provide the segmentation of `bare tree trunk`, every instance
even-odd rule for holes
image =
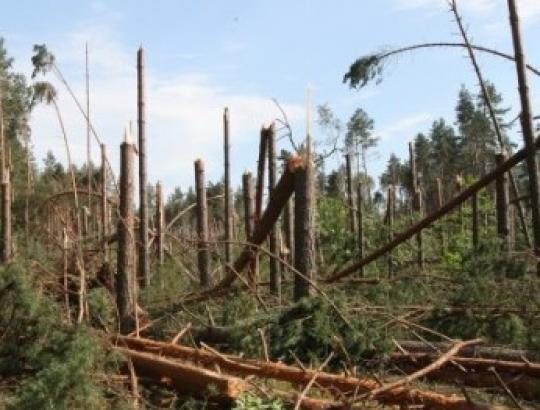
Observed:
[[[63,228],[62,234],[63,242],[63,281],[64,301],[64,305],[66,313],[66,319],[67,323],[71,323],[71,316],[69,296],[68,273],[68,259],[69,243],[69,239],[66,228]]]
[[[495,181],[496,189],[496,202],[497,224],[497,232],[499,237],[503,242],[503,250],[509,250],[509,245],[508,206],[509,193],[508,190],[508,180],[506,174],[500,174]],[[498,167],[506,160],[505,154],[497,154],[495,160]]]
[[[110,258],[109,249],[108,243],[106,239],[109,233],[108,209],[107,194],[108,175],[107,173],[106,150],[105,144],[101,144],[101,191],[100,211],[101,239],[101,244],[105,262],[108,263]]]
[[[346,166],[347,202],[348,206],[349,224],[349,232],[354,235],[356,231],[356,213],[354,207],[353,189],[352,186],[353,185],[352,178],[352,174],[351,153],[345,154]]]
[[[279,230],[279,223],[277,220],[269,236],[269,249],[272,256],[269,261],[270,275],[270,293],[280,299],[281,297],[281,275],[278,260],[274,257],[279,255],[278,239],[277,234]],[[269,200],[271,202],[277,178],[275,141],[275,132],[274,125],[271,125],[270,127],[264,130],[266,136],[268,152],[268,190]]]
[[[134,262],[135,256],[134,219],[133,201],[134,193],[134,148],[131,143],[125,142],[121,144],[120,185],[119,217],[117,230],[118,234],[117,274],[116,281],[116,292],[117,306],[120,324],[120,332],[124,334],[131,332],[134,327],[134,321],[135,315],[134,308],[136,304],[135,285],[137,282],[135,278],[135,269]]]
[[[264,128],[262,128],[260,134],[259,157],[258,156],[257,171],[255,193],[255,219],[257,224],[261,217],[262,211],[263,194],[264,186],[265,163],[267,154],[268,143],[267,142],[267,134]]]
[[[529,183],[529,191],[531,206],[531,212],[533,229],[534,247],[535,254],[537,258],[537,274],[540,275],[540,222],[538,168],[536,156],[536,148],[534,138],[534,134],[528,87],[526,71],[526,67],[521,38],[519,19],[515,0],[508,0],[508,4],[515,58],[521,106],[521,113],[520,117],[523,136],[526,152],[526,162],[528,171]]]
[[[251,242],[254,231],[255,223],[253,188],[253,179],[251,173],[247,172],[242,176],[243,190],[244,214],[244,221],[246,241]],[[248,269],[248,282],[252,287],[256,287],[258,278],[258,260],[256,248],[251,248],[251,258]]]
[[[88,201],[87,204],[88,210],[91,211],[92,197],[92,182],[93,176],[91,158],[91,144],[90,121],[90,99],[89,76],[89,64],[88,45],[86,42],[85,49],[85,67],[86,89],[86,128],[87,170]],[[88,234],[88,228],[85,228],[86,234]]]
[[[6,264],[10,262],[12,254],[11,229],[11,185],[9,179],[9,174],[4,174],[5,180],[1,184],[1,204],[2,210],[1,214],[2,218],[2,244],[1,255],[2,263]]]
[[[164,262],[164,220],[163,203],[162,186],[159,181],[156,185],[155,199],[156,201],[156,210],[155,221],[156,225],[155,230],[156,254],[157,252],[158,265],[162,266]]]
[[[200,284],[203,287],[211,287],[211,279],[209,270],[208,225],[208,215],[206,191],[206,182],[204,170],[204,165],[203,160],[199,159],[195,161],[195,179],[197,202],[197,223],[198,245],[198,264]]]
[[[389,241],[392,241],[393,237],[394,209],[394,201],[395,189],[393,185],[389,185],[387,192],[387,217],[388,233]],[[388,267],[387,266],[388,272],[388,277],[392,277],[394,272],[393,271],[393,263],[394,265],[392,254],[391,252],[388,252],[388,257],[387,261]]]
[[[286,248],[287,248],[287,261],[292,264],[294,263],[294,215],[293,200],[288,200],[284,208],[283,213],[283,227],[284,235],[283,235]]]
[[[25,238],[27,245],[29,240],[30,210],[30,199],[32,188],[32,171],[30,155],[30,131],[27,131],[25,137],[26,175],[26,186],[25,199],[24,220]]]
[[[478,203],[478,194],[476,191],[471,198],[472,220],[472,236],[473,248],[475,251],[478,250],[479,244],[479,226]]]
[[[411,166],[412,194],[412,206],[414,212],[421,216],[422,208],[422,194],[419,185],[417,169],[416,162],[416,156],[414,144],[413,142],[409,142],[410,168]],[[417,261],[418,267],[422,270],[424,265],[423,248],[422,231],[419,231],[416,236],[417,248]]]
[[[312,288],[309,280],[315,280],[315,250],[314,217],[313,208],[314,204],[313,175],[313,165],[309,153],[309,146],[308,149],[308,154],[303,167],[298,169],[295,174],[294,221],[294,225],[295,261],[294,266],[299,273],[303,275],[295,274],[294,281],[294,300],[296,301],[311,294]]]
[[[225,108],[223,116],[224,138],[224,201],[225,221],[224,225],[225,231],[225,243],[224,247],[225,251],[225,262],[227,267],[232,262],[231,248],[231,242],[233,238],[232,227],[232,205],[230,179],[230,155],[229,126],[229,113],[228,108]]]
[[[363,211],[363,199],[362,184],[359,180],[357,187],[357,219],[358,227],[357,231],[358,237],[357,236],[358,254],[358,259],[362,261],[364,254],[364,234]],[[362,266],[359,272],[360,272],[360,276],[364,277],[364,269]]]
[[[138,51],[137,56],[137,65],[138,129],[138,144],[139,166],[139,248],[138,273],[139,280],[144,286],[148,286],[150,282],[150,277],[148,255],[148,209],[147,186],[147,169],[146,146],[145,94],[144,73],[144,51],[141,46]]]

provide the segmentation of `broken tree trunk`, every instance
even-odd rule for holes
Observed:
[[[414,224],[400,233],[395,235],[393,240],[373,252],[363,259],[340,271],[325,280],[327,284],[338,280],[357,271],[360,267],[364,266],[390,251],[416,234],[419,230],[424,229],[470,198],[473,194],[491,183],[502,173],[507,172],[523,160],[526,156],[526,149],[522,148],[507,160],[462,191],[437,210]],[[536,138],[535,145],[538,149],[540,145],[540,138]]]
[[[196,214],[197,218],[197,230],[198,240],[197,251],[199,275],[200,285],[205,288],[211,286],[210,269],[209,265],[208,222],[208,213],[206,193],[206,182],[204,170],[204,165],[203,160],[199,159],[195,161],[195,180],[197,203],[197,210]]]
[[[150,276],[148,254],[148,208],[147,185],[147,169],[146,146],[145,94],[144,73],[144,51],[141,46],[137,53],[137,95],[138,117],[138,145],[139,167],[139,241],[138,246],[139,250],[138,269],[138,275],[140,283],[145,286],[148,286],[150,282]]]
[[[124,334],[131,332],[134,327],[134,313],[132,307],[135,305],[132,284],[136,283],[135,276],[135,268],[134,264],[135,252],[133,199],[134,193],[134,182],[133,178],[134,168],[134,148],[132,144],[128,142],[123,142],[120,148],[121,153],[120,176],[120,196],[118,225],[117,229],[118,233],[117,267],[116,286],[116,299],[119,318],[120,332]]]
[[[501,174],[497,176],[495,183],[496,191],[496,209],[497,229],[497,233],[502,243],[502,248],[505,250],[509,250],[509,242],[508,209],[509,195],[507,174]],[[501,153],[496,155],[495,160],[496,165],[500,166],[506,159],[505,155]]]
[[[286,260],[292,265],[294,262],[294,215],[293,200],[289,199],[286,204],[284,208],[283,215],[283,235],[285,246],[287,249],[287,255]]]
[[[393,235],[394,211],[394,197],[395,193],[394,186],[390,185],[387,190],[387,221],[388,237],[391,242]],[[387,271],[388,277],[393,277],[393,260],[392,253],[388,251],[387,260]]]
[[[255,221],[253,189],[253,181],[252,174],[248,172],[245,172],[242,177],[243,187],[244,217],[244,221],[246,241],[250,242],[254,232]],[[252,255],[249,264],[247,276],[248,278],[248,282],[252,287],[256,287],[258,275],[258,258],[256,249],[252,247],[251,249]]]
[[[269,235],[269,250],[272,255],[269,260],[270,280],[270,293],[280,299],[281,297],[281,275],[278,261],[275,256],[279,256],[278,238],[277,233],[279,230],[279,219],[275,224]],[[269,200],[271,202],[277,178],[275,139],[275,131],[273,123],[270,127],[265,129],[268,153],[268,194]]]
[[[421,216],[422,206],[422,196],[421,191],[419,185],[417,169],[416,162],[416,154],[414,144],[413,142],[409,142],[409,146],[410,164],[411,172],[412,190],[411,194],[412,202],[412,206],[413,210],[416,214]],[[423,251],[422,230],[416,234],[417,252],[417,260],[418,266],[422,271],[424,262]]]
[[[531,212],[533,229],[534,251],[537,258],[537,274],[540,275],[540,204],[538,174],[538,166],[536,156],[536,150],[533,127],[526,70],[525,58],[523,52],[519,20],[516,2],[515,0],[508,0],[508,4],[510,23],[511,27],[518,84],[521,106],[521,112],[520,117],[525,149],[525,155],[528,172],[528,176],[529,192],[531,204]]]
[[[232,211],[233,207],[232,204],[230,180],[230,152],[229,129],[230,131],[229,122],[229,109],[226,107],[223,114],[223,125],[224,147],[224,227],[225,233],[224,237],[225,241],[224,247],[225,255],[225,262],[227,267],[231,263],[232,259],[231,249],[233,236]]]
[[[275,188],[273,196],[260,220],[256,225],[250,242],[258,247],[266,239],[275,222],[279,217],[282,210],[293,193],[295,185],[295,174],[302,165],[302,159],[299,157],[294,157],[289,160],[288,165]],[[203,300],[230,287],[237,277],[246,267],[251,260],[252,250],[250,245],[246,245],[234,263],[232,271],[214,287],[206,291],[186,296],[185,301],[194,301]]]
[[[158,263],[159,266],[162,266],[164,262],[164,216],[163,201],[162,186],[160,182],[156,183],[155,198],[156,204],[155,225],[155,244]]]
[[[313,209],[314,204],[313,175],[313,167],[309,153],[304,160],[303,166],[298,169],[295,175],[294,220],[294,233],[295,253],[294,267],[300,273],[295,273],[294,280],[294,300],[296,301],[311,294],[312,288],[310,281],[315,280],[315,268],[316,270],[315,255],[314,216]]]

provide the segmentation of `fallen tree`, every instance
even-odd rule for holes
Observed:
[[[222,371],[226,371],[239,376],[255,376],[289,382],[301,386],[306,386],[315,377],[319,387],[339,391],[341,395],[352,397],[359,394],[371,392],[382,386],[379,381],[369,378],[357,378],[298,368],[275,362],[244,359],[234,356],[227,356],[213,352],[195,349],[184,346],[155,341],[147,339],[117,336],[116,340],[117,346],[125,346],[132,350],[150,352],[164,356],[185,360],[205,366],[218,366]],[[432,410],[471,410],[504,409],[502,407],[472,403],[465,398],[433,392],[419,390],[398,386],[382,392],[375,399],[380,403],[405,405],[410,404],[422,405]]]

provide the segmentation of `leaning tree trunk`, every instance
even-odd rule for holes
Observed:
[[[279,222],[276,222],[269,236],[269,248],[271,255],[269,262],[270,274],[270,293],[280,299],[281,297],[281,277],[278,260],[276,257],[279,253],[278,238],[277,233],[279,230]],[[269,201],[271,201],[274,194],[273,193],[276,183],[277,177],[275,139],[275,130],[273,125],[265,130],[268,152],[268,183]]]
[[[540,275],[540,214],[538,173],[534,135],[526,71],[525,58],[523,52],[518,14],[515,0],[508,0],[508,4],[515,58],[521,106],[521,113],[520,117],[523,136],[526,152],[526,162],[528,171],[529,187],[534,244],[534,249],[537,260],[537,274]]]
[[[203,160],[199,159],[195,161],[195,179],[197,202],[197,226],[198,240],[197,244],[198,249],[197,253],[198,257],[198,264],[200,285],[206,288],[211,286],[211,281],[209,269],[209,260],[208,225],[208,214],[206,190],[206,182],[204,170],[204,165]]]
[[[147,169],[146,146],[145,102],[144,67],[144,51],[141,46],[138,51],[137,56],[137,82],[138,122],[138,144],[139,166],[139,245],[138,278],[142,285],[148,286],[150,282],[150,277],[148,255],[148,209],[147,186]]]
[[[136,299],[136,282],[134,262],[135,258],[134,219],[133,205],[134,187],[133,173],[134,171],[134,147],[131,143],[125,142],[121,144],[120,185],[119,217],[117,230],[118,234],[117,264],[116,287],[116,299],[119,318],[120,332],[126,334],[132,331],[134,327]]]

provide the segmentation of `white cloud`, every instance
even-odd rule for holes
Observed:
[[[147,54],[146,68],[147,120],[149,178],[153,181],[161,179],[169,191],[176,185],[191,185],[193,177],[193,161],[199,157],[205,159],[208,177],[216,180],[221,176],[222,136],[222,113],[225,106],[229,107],[231,119],[231,135],[232,155],[235,160],[236,174],[248,166],[253,167],[256,160],[255,152],[244,152],[252,145],[256,147],[260,126],[280,115],[269,97],[255,94],[236,93],[223,85],[217,84],[214,79],[204,72],[183,73],[174,77],[162,76]],[[76,95],[84,101],[84,43],[88,41],[90,49],[91,91],[91,116],[96,129],[106,144],[112,164],[116,167],[118,155],[118,146],[122,138],[123,129],[128,121],[136,119],[136,77],[135,50],[128,52],[107,27],[92,27],[69,35],[62,44],[50,44],[50,49],[55,53],[59,66],[65,70]],[[33,136],[37,158],[43,158],[47,150],[52,149],[57,158],[65,162],[65,152],[60,135],[60,130],[51,107],[37,107],[32,117]],[[86,153],[85,122],[62,85],[55,83],[71,144],[73,159],[78,163],[83,163]],[[299,105],[281,102],[292,123],[304,117],[304,108]],[[99,160],[98,146],[93,140],[93,153],[94,163]]]
[[[434,117],[431,114],[424,112],[419,113],[404,117],[398,119],[392,123],[381,128],[375,131],[375,135],[379,136],[383,140],[396,137],[404,137],[410,139],[415,136],[409,134],[416,130],[418,125],[423,124],[429,121]]]

